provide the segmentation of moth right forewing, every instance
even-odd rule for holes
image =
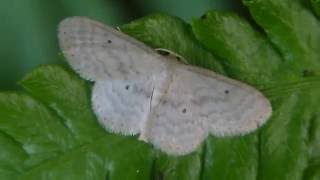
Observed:
[[[188,66],[187,70],[194,74],[194,77],[199,77],[199,81],[189,88],[194,92],[194,103],[201,108],[199,108],[199,116],[207,119],[207,125],[211,134],[221,136],[240,135],[248,133],[253,131],[265,123],[270,118],[272,111],[271,105],[267,98],[259,91],[252,87],[239,81],[234,80],[204,69]]]

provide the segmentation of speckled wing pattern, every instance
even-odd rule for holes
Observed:
[[[92,99],[93,109],[99,121],[107,130],[117,133],[128,135],[140,134],[139,139],[149,142],[166,153],[174,155],[183,155],[194,151],[204,140],[210,134],[219,136],[242,135],[257,129],[271,116],[272,111],[270,103],[260,92],[248,85],[217,74],[208,70],[183,64],[172,58],[161,56],[140,42],[126,35],[98,22],[82,17],[71,17],[61,22],[59,26],[59,38],[60,46],[67,60],[73,69],[79,73],[81,77],[95,82],[92,93]]]

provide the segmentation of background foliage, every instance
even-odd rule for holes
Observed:
[[[114,26],[123,24],[152,12],[159,11],[166,12],[172,15],[178,16],[190,22],[192,17],[199,16],[207,10],[215,8],[224,9],[239,9],[239,2],[228,0],[206,0],[202,1],[184,0],[178,0],[174,1],[168,0],[158,0],[154,1],[142,0],[59,0],[52,1],[32,0],[2,0],[0,3],[0,19],[2,20],[0,24],[0,37],[2,44],[0,47],[0,89],[5,90],[13,89],[17,88],[16,81],[20,80],[25,74],[38,65],[50,63],[62,63],[57,44],[56,34],[57,24],[66,17],[73,16],[88,16]]]

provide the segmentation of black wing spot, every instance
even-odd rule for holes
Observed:
[[[178,56],[176,56],[176,59],[179,61],[182,59]]]
[[[113,42],[110,40],[106,41],[110,44]]]
[[[229,94],[229,90],[225,90],[224,92],[225,94]]]
[[[129,90],[130,86],[128,85],[126,85],[125,88],[127,90]]]
[[[185,107],[182,111],[182,113],[186,113],[187,111],[187,109]]]

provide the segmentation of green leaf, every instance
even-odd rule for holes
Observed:
[[[0,133],[0,178],[3,179],[8,179],[8,180],[12,179],[16,179],[23,173],[25,169],[23,163],[23,161],[27,158],[27,154],[23,150],[20,145],[20,144],[15,141],[9,136],[3,133]]]
[[[265,85],[277,83],[274,81],[278,67],[282,60],[278,53],[274,50],[268,40],[260,33],[254,30],[247,21],[232,13],[212,11],[202,16],[202,18],[194,20],[192,25],[193,31],[198,39],[200,41],[217,55],[224,59],[223,63],[227,68],[228,75],[249,83],[261,88],[265,87]]]
[[[102,179],[106,178],[115,179],[138,179],[150,177],[150,170],[154,156],[148,145],[133,138],[110,134],[106,133],[98,124],[90,107],[90,100],[87,85],[75,75],[65,70],[58,66],[42,66],[29,74],[20,82],[34,98],[27,95],[14,93],[0,93],[0,144],[5,144],[5,148],[1,148],[0,165],[1,170],[0,179],[14,179],[18,177],[22,179]],[[8,157],[16,155],[13,159]]]
[[[282,1],[269,0],[267,1],[246,1],[246,4],[256,22],[264,29],[268,36],[283,56],[285,61],[284,67],[292,69],[298,74],[305,74],[305,72],[310,72],[314,75],[319,75],[320,64],[318,51],[320,47],[320,23],[312,13],[302,1],[295,0],[291,1],[286,0]],[[293,178],[302,177],[310,179],[320,179],[319,173],[314,172],[313,168],[320,165],[317,160],[319,156],[319,134],[315,132],[319,131],[319,122],[318,109],[320,97],[319,90],[312,89],[301,94],[297,100],[296,111],[292,110],[292,116],[286,129],[288,137],[290,134],[290,139],[278,138],[278,141],[283,139],[282,145],[289,147],[285,150],[265,153],[264,158],[271,160],[265,162],[265,167],[271,168],[264,168],[264,172],[265,179],[270,178],[271,174],[278,176],[280,178]],[[272,142],[276,140],[276,137],[267,137],[266,135],[265,139]],[[281,163],[275,164],[278,160],[281,162],[287,161],[289,165],[285,166]],[[288,171],[291,173],[283,173]],[[281,159],[276,157],[283,157]]]
[[[307,42],[302,32],[296,29],[301,28],[301,22],[292,22],[293,17],[283,17],[288,15],[276,14],[276,12],[283,12],[292,13],[294,17],[298,17],[297,12],[283,7],[281,1],[271,3],[267,1],[246,1],[250,10],[258,23],[262,20],[261,24],[281,53],[283,58],[281,58],[274,47],[263,34],[257,31],[245,20],[231,13],[219,12],[208,12],[203,18],[194,20],[192,27],[197,38],[213,52],[226,60],[226,65],[232,70],[231,75],[246,82],[263,88],[276,89],[281,86],[279,93],[289,87],[289,82],[298,86],[294,91],[289,92],[286,96],[275,97],[271,97],[274,112],[272,117],[268,124],[261,129],[258,136],[259,140],[256,148],[259,150],[258,155],[258,164],[255,178],[262,179],[301,179],[308,176],[308,162],[317,162],[313,157],[309,157],[310,148],[314,150],[319,147],[317,141],[319,137],[317,132],[319,124],[319,120],[317,108],[320,104],[320,94],[317,86],[319,78],[311,83],[309,89],[300,89],[302,82],[308,82],[309,80],[306,76],[306,68],[312,72],[319,72],[319,62],[316,61],[319,57],[312,48],[315,48],[317,43],[312,39]],[[311,23],[304,22],[308,28],[309,36],[316,39],[320,33],[315,27],[318,22],[311,22],[315,19],[309,13],[302,11],[300,19],[310,19]],[[222,177],[215,173],[207,172],[208,176],[213,179]],[[299,5],[287,2],[290,7]],[[308,49],[304,48],[308,46],[315,46]],[[312,73],[308,74],[313,76],[317,73]],[[272,20],[267,18],[272,15]],[[241,69],[239,72],[233,70]],[[320,153],[318,148],[316,154]],[[290,28],[286,27],[291,23]],[[306,55],[304,51],[309,51]],[[226,158],[224,161],[231,160]],[[310,135],[314,133],[318,135]]]
[[[188,63],[209,68],[214,70],[217,72],[223,73],[224,71],[221,65],[216,57],[211,53],[204,48],[196,39],[191,30],[190,26],[178,18],[169,16],[165,14],[156,13],[134,21],[128,24],[121,26],[120,29],[126,33],[154,48],[161,48],[170,50],[186,58]]]
[[[60,123],[58,118],[52,114],[49,110],[40,103],[25,95],[13,93],[1,93],[0,96],[0,130],[14,139],[18,143],[19,143],[24,150],[28,154],[28,158],[24,162],[27,167],[35,165],[49,158],[65,151],[75,145],[75,142],[73,137],[67,129]]]
[[[300,0],[285,0],[281,1],[275,0],[246,0],[245,3],[248,7],[252,16],[258,24],[262,27],[281,54],[286,63],[286,67],[298,72],[302,73],[305,71],[313,72],[318,75],[320,66],[318,55],[318,50],[320,47],[320,24],[316,17],[312,14],[311,9],[308,9]],[[302,62],[304,66],[300,66]]]
[[[91,109],[90,96],[91,85],[70,71],[55,65],[42,66],[29,73],[20,83],[28,93],[0,93],[0,179],[192,179],[320,179],[320,173],[320,116],[318,109],[320,102],[319,54],[318,56],[320,30],[318,21],[307,7],[296,0],[277,1],[273,0],[247,0],[245,2],[256,23],[264,30],[265,34],[253,26],[247,20],[232,13],[211,11],[201,18],[195,18],[190,25],[177,18],[162,14],[154,14],[121,26],[121,30],[154,48],[162,48],[171,50],[186,58],[190,64],[201,66],[243,81],[263,90],[270,99],[273,107],[273,116],[264,127],[254,133],[239,137],[229,137],[219,138],[211,136],[193,153],[186,156],[176,157],[169,156],[154,149],[150,145],[140,141],[135,137],[117,135],[106,132],[98,123]]]
[[[320,1],[318,0],[310,0],[311,2],[311,4],[316,15],[319,16],[320,16]]]
[[[43,66],[40,68],[36,69],[31,73],[25,76],[24,78],[20,83],[24,88],[27,91],[34,97],[42,102],[49,107],[54,110],[61,119],[66,127],[71,130],[74,137],[80,143],[86,143],[90,142],[96,138],[105,135],[103,128],[98,125],[95,117],[91,109],[90,95],[90,91],[87,87],[84,80],[79,80],[79,78],[57,66]],[[81,116],[79,116],[79,112],[81,112]]]

